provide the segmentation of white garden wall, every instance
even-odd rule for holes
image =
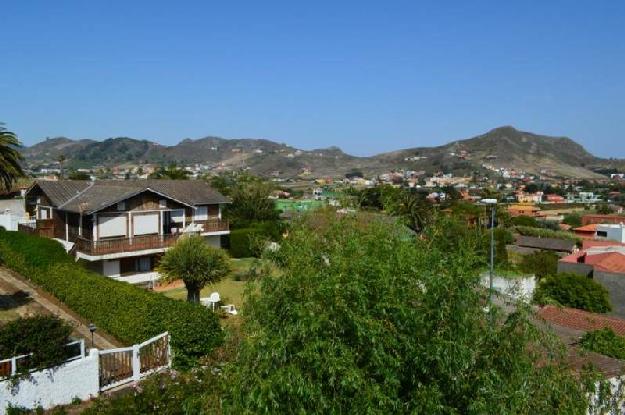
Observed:
[[[0,382],[0,415],[5,415],[8,405],[32,408],[40,406],[46,409],[59,405],[69,404],[76,397],[82,400],[97,396],[99,391],[99,355],[97,349],[91,349],[90,354],[83,358],[66,363],[53,369],[49,369],[31,373],[31,379],[22,381],[14,388],[9,380]]]
[[[508,278],[497,276],[495,275],[493,279],[493,289],[498,292],[518,300],[523,298],[526,302],[532,299],[536,286],[536,282],[535,277],[520,277]],[[481,285],[487,288],[489,287],[489,276],[487,273],[481,275]]]

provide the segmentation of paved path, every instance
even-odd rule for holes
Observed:
[[[57,300],[50,299],[51,295],[45,295],[44,291],[30,283],[18,278],[15,273],[3,267],[0,267],[0,289],[5,296],[13,296],[20,291],[27,293],[35,307],[40,307],[66,321],[70,323],[74,328],[74,332],[85,339],[87,347],[91,347],[91,334],[86,324],[73,315]],[[96,331],[93,338],[96,348],[105,349],[120,347],[121,346],[102,336]],[[6,303],[7,306],[11,304],[12,299],[7,298]]]

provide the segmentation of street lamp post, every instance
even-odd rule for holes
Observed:
[[[495,219],[497,200],[495,199],[482,199],[481,203],[492,206],[491,207],[490,238],[490,258],[489,281],[489,288],[488,305],[489,313],[493,314],[492,313],[493,288],[494,268],[494,233]]]
[[[91,334],[91,345],[93,349],[94,347],[94,332],[95,332],[97,328],[95,324],[91,323],[88,326],[88,328]]]

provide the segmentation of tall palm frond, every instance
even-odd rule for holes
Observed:
[[[0,190],[10,191],[13,185],[19,177],[23,177],[24,173],[20,164],[22,157],[18,149],[20,145],[16,135],[12,132],[8,131],[0,124]]]

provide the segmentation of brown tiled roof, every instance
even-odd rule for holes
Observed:
[[[598,370],[604,377],[608,379],[613,377],[622,375],[625,370],[625,362],[617,359],[602,355],[598,353],[584,351],[577,347],[569,347],[567,355],[567,363],[570,368],[580,373],[590,365],[596,370]]]
[[[55,181],[37,183],[51,200],[54,206],[62,210],[72,212],[80,212],[82,208],[84,214],[90,214],[145,191],[151,191],[168,198],[190,206],[209,204],[230,203],[229,199],[225,197],[205,182],[198,180],[128,180],[124,181],[105,180],[96,182],[78,181]]]
[[[31,188],[39,187],[46,195],[50,200],[53,206],[58,206],[73,197],[77,195],[84,190],[91,184],[87,181],[60,180],[58,181],[42,180],[34,183]]]
[[[615,317],[592,313],[577,309],[547,305],[539,309],[537,314],[547,322],[549,323],[576,330],[585,331],[590,331],[605,328],[611,328],[617,335],[625,336],[625,320]]]
[[[516,245],[524,247],[534,248],[538,249],[558,251],[571,252],[575,249],[575,241],[571,240],[562,239],[554,238],[544,238],[527,236],[521,235],[516,236]]]

